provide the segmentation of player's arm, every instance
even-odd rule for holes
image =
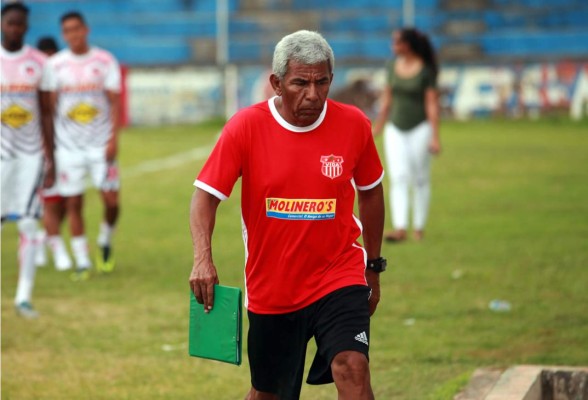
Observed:
[[[380,257],[381,246],[384,226],[385,209],[383,187],[381,183],[368,190],[362,190],[358,191],[359,218],[363,226],[363,240],[368,259],[376,259]],[[379,273],[366,269],[366,278],[368,285],[372,290],[370,301],[370,316],[374,313],[380,298],[380,288]]]
[[[374,122],[372,132],[375,137],[380,134],[387,120],[389,112],[392,102],[392,89],[390,85],[386,85],[384,88],[380,97],[380,108],[377,116]]]
[[[106,155],[106,159],[110,162],[115,160],[117,156],[118,148],[118,138],[120,126],[120,93],[116,92],[117,91],[106,90],[106,94],[110,107],[110,117],[112,128],[111,134],[109,140],[107,144]]]
[[[440,138],[439,131],[439,109],[438,90],[435,88],[427,88],[425,94],[425,108],[427,119],[431,125],[433,134],[429,146],[429,151],[434,154],[438,154],[441,150]]]
[[[57,99],[57,95],[55,92],[43,91],[38,91],[39,107],[41,114],[41,129],[43,141],[43,148],[45,164],[45,175],[43,185],[46,188],[53,186],[55,179],[55,173],[54,152],[55,148],[54,139],[54,129],[53,118],[55,111]]]
[[[216,213],[220,200],[216,197],[197,187],[192,198],[190,210],[190,224],[194,254],[192,271],[189,278],[190,286],[197,300],[200,304],[204,304],[205,313],[212,309],[214,298],[214,285],[219,283],[217,272],[212,259],[212,250],[211,241],[215,223]]]

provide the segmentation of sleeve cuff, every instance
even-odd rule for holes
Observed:
[[[358,190],[362,191],[366,191],[372,189],[382,182],[382,181],[384,177],[384,171],[382,171],[382,173],[378,179],[374,182],[368,185],[364,186],[360,186],[358,185],[356,186]]]
[[[227,200],[228,196],[225,195],[216,189],[205,183],[197,179],[196,179],[193,185],[198,188],[212,195],[222,201]]]

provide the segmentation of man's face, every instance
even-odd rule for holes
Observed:
[[[87,42],[88,28],[80,19],[76,18],[69,18],[62,23],[62,31],[63,37],[70,49],[74,51],[79,50],[84,50],[87,46]]]
[[[307,65],[294,61],[290,61],[288,65],[287,73],[281,80],[273,74],[271,78],[272,85],[277,94],[281,96],[282,105],[280,109],[281,114],[284,119],[293,125],[301,127],[307,126],[313,124],[319,117],[324,107],[328,94],[333,75],[327,61],[312,65]]]
[[[7,12],[2,18],[1,23],[2,41],[8,49],[14,48],[16,49],[21,47],[23,43],[25,34],[27,30],[27,17],[25,13],[20,10],[14,9]]]

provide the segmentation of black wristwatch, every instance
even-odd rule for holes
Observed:
[[[386,270],[387,262],[387,260],[382,257],[380,257],[376,259],[367,260],[367,269],[371,270],[377,273],[380,273]]]

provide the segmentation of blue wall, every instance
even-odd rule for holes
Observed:
[[[51,35],[60,39],[59,17],[67,11],[78,10],[86,16],[91,29],[91,42],[112,51],[123,63],[131,65],[174,65],[207,61],[196,52],[192,42],[196,39],[214,39],[216,30],[215,0],[72,0],[58,1],[34,0],[26,3],[31,7],[30,29],[26,40],[34,45],[40,36]],[[443,26],[450,20],[480,21],[486,28],[483,33],[464,36],[460,40],[478,45],[486,57],[524,57],[535,58],[588,57],[588,0],[491,0],[491,6],[482,11],[443,11],[439,0],[415,0],[416,6],[415,25],[432,36],[437,49],[456,38],[444,34]],[[291,10],[286,10],[280,0],[266,0],[267,10],[278,11],[311,11],[319,16],[319,29],[331,43],[339,62],[380,64],[390,56],[390,31],[402,26],[402,0],[291,0]],[[250,13],[243,14],[239,0],[228,0],[231,15],[229,55],[232,62],[255,64],[271,56],[277,33],[261,19]],[[308,28],[302,19],[297,29]]]

